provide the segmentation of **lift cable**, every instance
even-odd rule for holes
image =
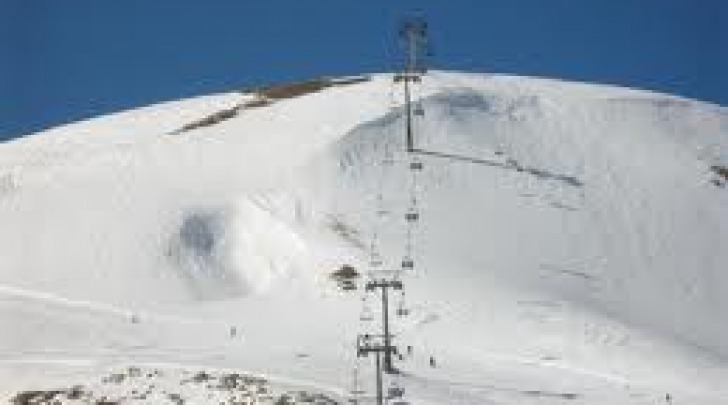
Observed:
[[[387,132],[390,129],[383,125],[379,138],[376,142],[381,140],[381,152],[380,165],[378,165],[379,172],[376,180],[375,195],[375,218],[374,216],[369,250],[370,260],[370,272],[381,271],[384,264],[384,259],[381,252],[381,240],[387,218],[390,214],[389,201],[386,195],[386,191],[387,182],[390,177],[390,170],[394,164],[394,154],[388,140]],[[394,100],[394,95],[390,90],[390,99]]]

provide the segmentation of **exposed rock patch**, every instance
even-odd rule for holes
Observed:
[[[11,405],[49,405],[92,404],[102,405],[145,403],[166,404],[174,405],[208,403],[276,405],[283,404],[335,405],[341,403],[325,394],[300,390],[293,390],[273,387],[269,381],[262,377],[235,372],[172,370],[131,366],[127,368],[109,373],[99,381],[67,388],[47,390],[30,390],[17,393],[11,400]]]
[[[369,81],[370,77],[357,77],[340,79],[324,78],[320,78],[304,81],[286,84],[273,85],[245,91],[244,94],[252,94],[254,99],[240,103],[230,108],[221,110],[196,121],[191,122],[172,132],[169,134],[174,135],[194,130],[200,128],[212,126],[237,116],[241,111],[255,108],[264,107],[281,100],[298,97],[320,91],[330,87],[350,85]]]

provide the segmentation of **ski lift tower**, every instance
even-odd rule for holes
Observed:
[[[406,150],[411,153],[414,152],[412,122],[413,109],[412,108],[410,86],[410,82],[418,82],[422,79],[420,76],[426,72],[424,65],[424,57],[427,51],[428,42],[427,35],[427,24],[423,17],[418,16],[405,19],[401,25],[399,33],[404,44],[406,55],[405,70],[402,74],[395,76],[395,81],[404,81],[406,118]]]
[[[365,286],[366,292],[372,292],[378,289],[381,289],[382,311],[383,341],[384,365],[383,370],[388,374],[396,373],[392,360],[392,354],[396,352],[396,348],[392,344],[392,335],[390,331],[389,312],[389,290],[403,290],[403,283],[398,280],[390,280],[382,279],[380,280],[370,280]]]
[[[375,354],[376,366],[376,401],[377,405],[384,405],[383,392],[383,386],[381,364],[381,354],[387,352],[387,350],[378,337],[367,334],[357,336],[357,357],[365,357],[371,353]]]
[[[387,343],[387,335],[376,335],[365,334],[357,336],[357,357],[366,357],[370,354],[375,354],[376,374],[376,401],[377,405],[385,405],[385,400],[383,386],[382,363],[381,365],[382,353],[387,359],[387,355],[397,351],[396,349]],[[387,398],[400,398],[404,392],[401,388],[389,389],[395,392],[389,392]]]

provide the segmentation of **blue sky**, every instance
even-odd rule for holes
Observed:
[[[722,72],[728,71],[728,34],[726,26],[727,0],[269,0],[0,0],[0,141],[64,123],[160,101],[323,75],[341,75],[392,70],[397,66],[396,23],[407,12],[421,11],[430,23],[433,46],[431,65],[437,68],[540,76],[613,84],[656,90],[728,105],[728,85]]]

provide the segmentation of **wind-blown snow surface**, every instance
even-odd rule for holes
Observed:
[[[401,86],[388,75],[375,75],[367,82],[333,87],[249,109],[214,124],[175,134],[182,126],[256,98],[250,94],[230,93],[166,103],[65,126],[0,145],[0,393],[62,384],[119,364],[161,363],[178,366],[240,369],[283,377],[338,392],[350,390],[356,333],[375,330],[377,325],[359,324],[360,293],[341,293],[329,280],[330,273],[346,262],[365,270],[373,234],[389,268],[401,261],[411,178],[404,153]],[[418,148],[467,158],[458,160],[426,155],[416,190],[421,218],[414,235],[415,272],[404,277],[411,316],[396,321],[397,341],[414,346],[414,356],[401,363],[408,399],[418,404],[658,404],[669,391],[679,404],[728,404],[728,271],[728,189],[716,185],[712,166],[728,166],[728,114],[723,107],[643,91],[520,77],[432,72],[414,90],[426,113],[415,121]],[[371,358],[358,361],[364,384],[370,388]],[[436,370],[426,365],[429,354],[439,361]]]

